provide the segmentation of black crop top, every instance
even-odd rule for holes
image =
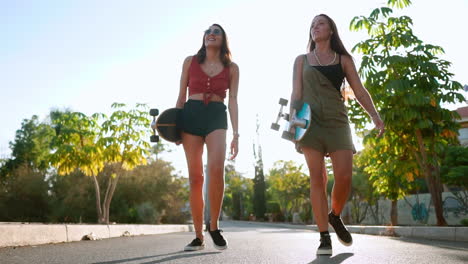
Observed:
[[[323,74],[326,78],[330,80],[330,81],[336,89],[340,92],[340,89],[345,77],[341,64],[341,55],[339,55],[339,63],[337,64],[325,66],[313,65],[314,69],[315,68]]]

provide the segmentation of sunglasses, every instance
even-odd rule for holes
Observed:
[[[214,28],[216,29],[208,29],[205,31],[205,35],[214,34],[214,35],[218,35],[218,36],[222,34],[220,33],[222,33],[220,29]]]

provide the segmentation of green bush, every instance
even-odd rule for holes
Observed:
[[[267,203],[267,214],[271,214],[273,222],[283,222],[285,219],[283,214],[281,211],[280,204],[276,201],[270,201],[268,202]]]
[[[280,204],[276,201],[270,201],[268,202],[267,203],[267,213],[281,213],[281,211]]]
[[[460,221],[461,225],[466,226],[468,226],[468,218],[464,218],[466,219],[463,219]]]

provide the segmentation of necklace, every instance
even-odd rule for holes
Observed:
[[[216,65],[218,63],[216,61],[212,62],[210,62],[207,60],[205,60],[206,65],[211,67]]]
[[[317,61],[320,66],[328,66],[335,62],[336,58],[336,54],[337,55],[335,51],[334,56],[334,57],[332,61],[326,65],[322,65],[316,53],[316,49],[313,50],[314,54],[314,55]]]
[[[206,69],[209,75],[213,75],[213,74],[217,69],[217,67],[216,62],[207,62],[205,63],[206,65]]]

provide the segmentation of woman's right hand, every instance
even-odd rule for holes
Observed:
[[[379,131],[377,137],[381,137],[383,134],[385,130],[385,125],[383,121],[377,113],[376,115],[372,116],[372,120],[375,126],[375,130],[376,129]]]

